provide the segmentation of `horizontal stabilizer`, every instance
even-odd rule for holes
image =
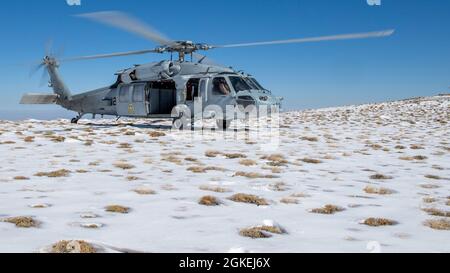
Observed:
[[[20,104],[55,104],[57,100],[58,96],[55,94],[25,94],[22,98],[20,102]]]

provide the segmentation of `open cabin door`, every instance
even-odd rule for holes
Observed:
[[[148,93],[147,83],[135,83],[133,84],[126,84],[119,86],[117,106],[117,112],[119,116],[125,116],[144,117],[148,116],[149,112],[149,108]]]
[[[190,109],[192,114],[201,115],[204,108],[207,104],[208,99],[207,88],[208,82],[208,78],[193,78],[188,81],[186,85],[186,104]]]

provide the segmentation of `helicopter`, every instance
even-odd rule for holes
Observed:
[[[393,34],[395,30],[389,30],[361,33],[261,42],[220,45],[213,45],[188,41],[178,41],[170,39],[147,24],[125,13],[117,11],[105,11],[75,15],[87,19],[135,34],[157,44],[155,48],[143,50],[58,59],[48,53],[39,64],[38,69],[44,68],[49,77],[48,86],[53,89],[53,94],[25,94],[21,100],[20,104],[55,104],[79,114],[70,121],[75,124],[86,114],[106,116],[163,119],[172,119],[175,126],[180,129],[184,127],[186,118],[190,119],[192,126],[197,112],[201,111],[201,118],[215,118],[220,129],[227,129],[233,117],[229,117],[222,112],[227,106],[236,107],[271,107],[280,108],[283,100],[262,86],[252,75],[213,63],[210,59],[197,52],[219,49],[286,44],[387,37]],[[60,75],[58,69],[61,63],[156,53],[157,54],[170,53],[170,60],[137,65],[116,72],[117,79],[114,84],[84,93],[72,94]],[[174,54],[178,57],[175,61]]]

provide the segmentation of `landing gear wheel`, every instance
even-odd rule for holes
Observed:
[[[71,120],[71,124],[77,124],[79,120],[78,118],[74,118]]]
[[[231,120],[216,120],[217,127],[221,130],[228,130],[231,124]]]

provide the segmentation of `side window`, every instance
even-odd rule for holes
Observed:
[[[231,93],[231,90],[225,78],[223,77],[218,77],[213,79],[213,83],[212,94],[215,95],[227,96],[228,95]]]
[[[145,89],[145,85],[143,84],[138,84],[140,85],[135,85],[133,89],[133,102],[142,102],[144,101]]]
[[[130,102],[129,91],[130,93],[130,85],[125,85],[120,88],[119,95],[119,101],[122,102],[126,102],[124,103]]]
[[[187,90],[186,99],[188,101],[193,101],[194,99],[195,98],[199,97],[199,89],[200,79],[191,79],[187,82],[186,87],[186,92]]]

